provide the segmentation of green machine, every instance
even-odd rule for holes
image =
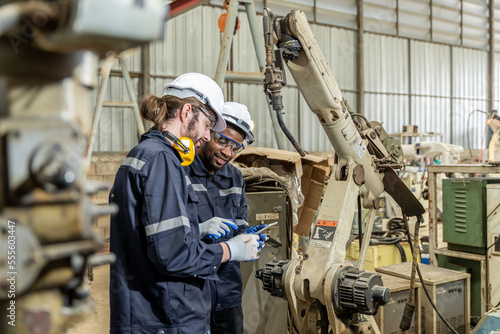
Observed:
[[[487,231],[486,192],[486,185],[494,183],[500,183],[500,179],[488,178],[465,178],[461,179],[443,179],[443,241],[448,242],[448,249],[463,252],[482,254],[486,254],[487,240]]]
[[[489,267],[495,267],[498,256],[496,256],[495,249],[488,249],[496,232],[499,227],[497,214],[500,191],[500,179],[490,178],[465,178],[461,179],[443,179],[443,241],[448,242],[448,250],[455,251],[456,257],[452,254],[447,255],[437,254],[438,266],[471,274],[470,294],[471,308],[471,317],[481,317],[491,306],[495,306],[497,302],[496,297],[498,288],[496,282],[491,279],[494,273]]]

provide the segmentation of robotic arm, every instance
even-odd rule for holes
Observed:
[[[257,277],[263,281],[265,289],[275,296],[280,296],[288,300],[294,326],[299,333],[315,333],[320,329],[325,332],[331,329],[334,333],[355,332],[379,332],[371,316],[377,312],[378,306],[387,303],[390,297],[390,291],[383,286],[380,275],[362,271],[372,225],[368,224],[357,268],[345,264],[346,245],[350,235],[358,195],[362,197],[364,207],[371,209],[371,222],[378,207],[378,196],[385,190],[393,197],[408,215],[422,214],[425,210],[391,168],[399,168],[402,160],[402,151],[398,141],[390,138],[378,122],[368,122],[364,116],[352,113],[343,99],[338,85],[311,31],[304,13],[298,10],[293,11],[284,17],[275,17],[269,9],[265,9],[263,20],[267,63],[265,75],[265,88],[279,117],[283,108],[280,90],[286,81],[283,63],[287,65],[310,109],[316,114],[336,153],[336,162],[314,225],[308,247],[303,257],[285,261],[273,261],[257,272]],[[284,129],[296,149],[301,153],[302,149]],[[364,119],[362,124],[352,117]]]

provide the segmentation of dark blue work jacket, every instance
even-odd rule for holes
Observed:
[[[248,229],[247,205],[245,191],[245,184],[241,172],[235,167],[229,163],[212,174],[207,170],[199,156],[197,154],[193,163],[185,168],[193,187],[196,192],[198,200],[197,211],[199,222],[201,223],[215,216],[230,219],[239,226],[237,231],[232,230],[230,235],[218,239],[204,240],[208,243],[217,243],[228,240],[236,235],[243,233]],[[242,299],[242,280],[240,266],[239,262],[230,261],[221,265],[220,269],[218,270],[219,280],[212,281],[214,303],[216,311],[241,305]]]
[[[119,205],[119,213],[111,218],[110,249],[118,257],[110,269],[110,334],[131,334],[162,333],[189,334],[206,333],[210,327],[211,297],[209,279],[217,279],[216,273],[220,267],[223,251],[220,245],[208,245],[200,241],[197,210],[198,198],[181,165],[181,159],[178,153],[163,136],[159,131],[151,130],[142,136],[139,144],[131,150],[118,170],[109,200]]]

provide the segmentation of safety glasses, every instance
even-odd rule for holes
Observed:
[[[224,148],[230,146],[231,148],[232,153],[236,155],[237,154],[242,151],[245,147],[244,145],[237,142],[225,136],[218,132],[212,132],[212,136],[215,142],[220,146]]]
[[[199,109],[203,112],[203,113],[210,121],[210,129],[211,129],[215,126],[216,122],[215,118],[206,110],[205,109],[200,107]]]

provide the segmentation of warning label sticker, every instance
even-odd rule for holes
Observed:
[[[311,239],[311,245],[314,246],[326,248],[329,248],[333,239],[337,227],[338,221],[330,221],[318,220],[315,225],[313,233]]]

